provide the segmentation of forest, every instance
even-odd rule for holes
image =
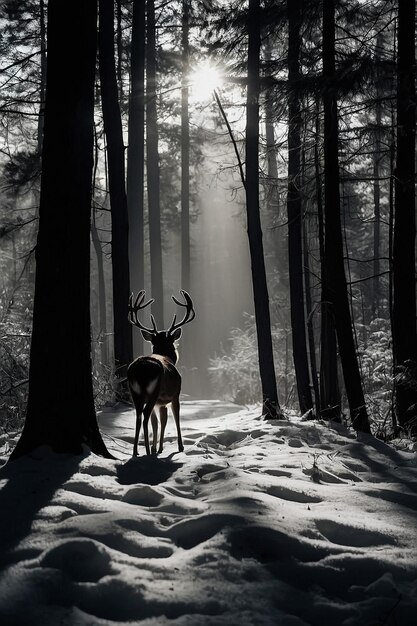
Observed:
[[[77,50],[70,60],[63,43],[65,35],[72,55],[74,34],[58,14],[55,29],[60,33],[56,53],[57,82],[47,85],[48,15],[47,2],[3,2],[1,51],[2,95],[1,223],[2,269],[1,302],[1,428],[22,427],[30,384],[31,329],[34,316],[35,257],[41,273],[38,227],[42,222],[42,176],[51,181],[45,211],[45,295],[39,296],[43,343],[50,337],[51,347],[42,358],[78,363],[68,326],[76,326],[75,307],[88,306],[67,287],[87,278],[76,275],[77,234],[66,251],[65,229],[82,229],[71,203],[81,204],[81,189],[71,190],[83,157],[91,185],[90,254],[91,355],[95,405],[128,400],[123,384],[127,365],[145,349],[139,333],[128,324],[128,294],[145,289],[154,297],[153,314],[161,329],[171,316],[170,295],[182,288],[192,293],[199,315],[184,337],[180,361],[186,393],[197,398],[222,398],[246,405],[262,400],[265,413],[278,416],[286,409],[352,424],[354,428],[386,438],[415,433],[416,377],[414,166],[415,107],[413,2],[265,2],[178,3],[101,2],[94,77],[79,76]],[[93,148],[74,145],[76,129],[67,136],[64,114],[70,115],[69,91],[80,80],[84,89],[93,89]],[[51,105],[51,138],[47,136],[45,103],[47,88],[69,106]],[[77,164],[60,153],[78,149]],[[51,172],[45,170],[49,140],[51,160]],[[36,367],[38,371],[50,366],[41,360]]]
[[[411,543],[416,520],[417,352],[415,180],[416,176],[416,0],[139,0],[2,0],[0,7],[0,455],[0,502],[5,511],[2,566],[28,596],[34,614],[29,622],[0,577],[0,614],[7,624],[106,624],[119,623],[238,624],[414,624],[417,571]],[[216,579],[208,564],[218,559],[226,590],[224,602],[214,581],[213,599],[200,587],[196,599],[170,597],[173,571],[180,571],[185,590],[199,562],[201,579]],[[152,577],[154,559],[172,561],[158,570],[169,598],[162,603],[143,571],[138,593],[130,585],[141,567]],[[62,598],[47,570],[59,571],[64,581]],[[341,486],[356,490],[347,509]],[[247,603],[238,596],[242,579],[247,587]],[[318,560],[316,590],[309,571]],[[249,599],[260,592],[260,606],[255,610]],[[124,608],[114,608],[123,587]],[[292,591],[276,598],[277,585]],[[163,448],[168,406],[172,411]],[[148,419],[155,437],[149,448]],[[311,520],[302,525],[299,508]],[[362,565],[357,587],[352,583]]]

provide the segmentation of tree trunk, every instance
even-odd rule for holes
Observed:
[[[267,178],[265,187],[266,197],[266,206],[267,226],[265,234],[265,258],[267,274],[274,275],[274,284],[278,290],[287,291],[287,285],[283,278],[283,274],[286,274],[287,260],[285,236],[285,228],[279,225],[282,219],[280,204],[277,157],[277,151],[275,137],[273,104],[274,98],[272,88],[268,88],[264,95],[265,133],[267,172]],[[265,49],[265,55],[267,63],[271,58],[271,45],[267,39]]]
[[[330,309],[328,298],[328,289],[324,250],[324,217],[322,193],[322,179],[320,169],[319,149],[320,133],[320,110],[317,102],[314,153],[317,210],[318,214],[319,246],[321,277],[321,342],[320,375],[320,410],[323,417],[339,420],[341,405],[340,392],[338,380],[337,343],[334,316]]]
[[[128,247],[128,224],[127,201],[125,187],[125,174],[123,137],[117,85],[114,51],[114,14],[113,3],[106,0],[99,0],[99,67],[104,127],[107,144],[109,188],[112,222],[112,257],[113,281],[114,348],[116,372],[118,376],[123,377],[125,368],[133,359],[132,332],[127,316],[127,307],[130,291]]]
[[[373,271],[372,308],[372,318],[378,317],[380,313],[380,231],[381,222],[380,199],[381,195],[380,190],[380,180],[381,140],[382,118],[382,103],[381,105],[382,93],[379,76],[377,73],[376,82],[375,129],[375,144],[373,156],[373,187],[374,209],[373,240]],[[379,63],[379,51],[382,46],[382,38],[379,34],[376,44],[376,62]]]
[[[106,289],[104,272],[103,253],[100,240],[96,226],[94,216],[91,225],[91,231],[92,241],[97,261],[98,283],[99,315],[99,335],[101,339],[100,350],[100,355],[101,363],[104,367],[108,365],[107,336],[106,298]]]
[[[182,77],[181,100],[181,284],[183,289],[189,292],[190,284],[190,193],[189,189],[190,179],[190,148],[189,125],[189,89],[188,85],[189,77],[189,32],[190,0],[183,0],[182,27]]]
[[[117,58],[117,79],[119,91],[118,94],[121,103],[123,99],[123,59],[122,30],[123,30],[122,23],[122,4],[121,0],[116,0],[116,36]]]
[[[46,78],[46,29],[45,6],[44,0],[40,0],[40,20],[39,24],[40,32],[40,67],[41,71],[40,76],[40,102],[37,133],[37,146],[39,157],[42,155],[42,148],[44,125],[45,96]]]
[[[380,223],[381,219],[380,204],[380,183],[379,185],[381,149],[380,144],[381,108],[377,102],[376,117],[376,121],[377,127],[375,131],[375,150],[373,156],[373,187],[374,209],[373,238],[373,273],[372,310],[372,318],[378,317],[380,306]]]
[[[302,120],[300,110],[299,91],[300,69],[299,60],[301,37],[300,39],[301,17],[301,0],[287,0],[289,38],[288,53],[288,187],[287,199],[288,231],[289,280],[290,288],[290,304],[293,356],[298,396],[300,409],[303,414],[313,407],[310,385],[310,381],[306,340],[306,330],[304,306],[302,245],[302,207],[300,190],[301,174],[301,138]]]
[[[395,119],[394,106],[391,102],[390,146],[390,156],[389,160],[390,166],[389,197],[389,210],[388,233],[389,267],[389,306],[391,334],[394,338],[393,303],[393,243],[394,221],[394,198],[395,176]],[[396,386],[394,381],[393,391],[391,395],[391,414],[393,430],[397,433],[398,424],[395,406]],[[395,352],[395,344],[393,340],[392,346],[393,378],[394,376],[396,359]]]
[[[311,293],[310,266],[307,231],[307,224],[305,219],[303,225],[303,251],[304,273],[306,307],[307,321],[307,332],[312,382],[314,392],[314,396],[316,415],[318,415],[320,410],[320,396],[315,344],[313,317],[314,311],[313,312]]]
[[[417,358],[415,263],[415,127],[416,121],[415,59],[415,0],[399,0],[398,7],[397,105],[397,141],[395,183],[395,216],[393,240],[393,341],[396,367],[412,362],[411,367],[415,367]],[[401,384],[396,384],[396,410],[398,423],[404,427],[410,419],[416,415],[416,410],[408,409],[417,402],[416,381],[412,386]]]
[[[275,137],[273,118],[272,99],[273,97],[270,91],[265,98],[265,137],[266,145],[267,167],[267,171],[269,186],[267,193],[267,204],[268,216],[270,216],[270,221],[273,222],[274,218],[278,219],[280,210],[279,201],[278,178],[278,170],[276,154]]]
[[[160,181],[158,140],[156,79],[156,42],[155,9],[154,0],[147,0],[147,42],[146,53],[147,57],[146,72],[147,83],[146,110],[147,183],[149,215],[149,226],[151,269],[151,282],[152,296],[155,300],[153,310],[157,324],[160,328],[164,325],[162,248],[161,233]]]
[[[30,364],[29,396],[24,430],[11,458],[26,454],[40,445],[50,445],[55,452],[81,453],[83,443],[95,452],[110,457],[98,429],[93,400],[89,298],[90,264],[90,225],[93,155],[94,80],[95,73],[97,12],[95,0],[74,0],[64,19],[60,0],[50,0],[48,6],[48,47],[46,99],[38,241],[36,251],[37,262]]]
[[[353,427],[357,430],[370,433],[370,429],[353,335],[344,263],[339,180],[338,149],[338,119],[335,74],[335,11],[334,0],[324,0],[323,7],[323,75],[326,83],[323,93],[324,117],[325,211],[325,243],[324,247],[325,273],[328,289],[326,298],[330,306],[330,311],[334,314],[336,330],[348,403]]]
[[[260,53],[260,13],[259,0],[249,0],[248,27],[248,77],[247,100],[246,137],[246,194],[247,226],[249,241],[257,334],[259,363],[263,400],[263,408],[268,417],[280,417],[281,413],[278,400],[273,355],[268,292],[266,277],[259,206],[259,79]]]
[[[305,308],[308,344],[308,353],[314,398],[315,413],[318,417],[320,409],[320,402],[319,379],[317,365],[314,329],[314,311],[312,302],[311,279],[310,275],[311,271],[310,263],[309,242],[309,230],[311,210],[309,212],[310,204],[310,198],[305,198],[303,204],[304,214],[305,216],[302,223],[302,235],[303,243],[302,247],[303,253],[303,267],[305,298]],[[306,125],[305,123],[302,139],[303,144],[301,164],[301,184],[303,188],[306,183],[306,151],[305,147],[306,143]]]
[[[131,46],[131,83],[129,103],[128,143],[127,160],[127,197],[129,221],[129,243],[130,281],[131,291],[135,293],[144,288],[145,281],[144,274],[144,105],[145,38],[146,6],[145,0],[134,0],[133,5]],[[135,354],[141,354],[143,347],[141,332],[137,332],[132,335]]]

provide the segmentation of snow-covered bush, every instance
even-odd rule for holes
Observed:
[[[7,432],[21,427],[23,423],[26,405],[28,386],[29,340],[27,335],[15,331],[14,333],[7,331],[5,324],[0,324],[0,361],[1,365],[0,372],[0,431]]]
[[[216,355],[210,359],[209,374],[220,397],[233,401],[239,404],[249,404],[260,401],[261,395],[261,386],[260,381],[255,320],[253,315],[245,314],[244,328],[236,328],[231,331],[229,338],[229,348],[220,355]],[[290,350],[286,349],[287,333],[275,326],[272,330],[272,335],[275,360],[275,366],[280,397],[286,403],[294,382],[294,376],[292,368],[292,359]]]
[[[385,437],[389,436],[391,429],[391,413],[393,373],[391,333],[389,319],[377,318],[372,320],[366,330],[366,336],[364,335],[359,342],[359,354],[364,386],[373,432]]]

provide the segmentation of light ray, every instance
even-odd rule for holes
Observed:
[[[208,61],[195,68],[190,75],[190,80],[191,98],[195,101],[206,101],[211,98],[214,90],[216,90],[222,86],[223,78],[220,69]]]

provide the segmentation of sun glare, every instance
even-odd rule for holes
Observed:
[[[196,101],[204,101],[210,99],[214,90],[222,86],[222,75],[218,68],[213,65],[209,62],[206,62],[198,67],[191,73],[190,78],[191,98]]]

